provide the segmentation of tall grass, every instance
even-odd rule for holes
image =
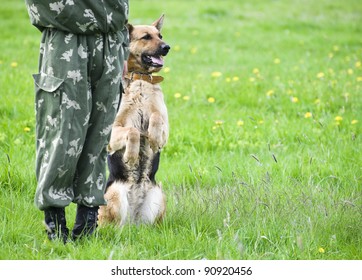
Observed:
[[[34,207],[33,198],[36,186],[34,171],[35,138],[34,97],[31,74],[37,72],[38,49],[40,33],[30,25],[23,0],[6,1],[0,6],[0,23],[2,27],[0,50],[0,210],[0,259],[323,259],[362,259],[362,145],[361,141],[362,107],[362,7],[359,0],[283,1],[203,1],[167,1],[139,0],[131,1],[130,21],[135,24],[152,23],[162,13],[166,14],[163,35],[172,48],[166,59],[163,87],[169,112],[171,130],[169,142],[164,150],[157,179],[162,182],[167,198],[167,216],[162,224],[155,226],[127,226],[121,229],[110,226],[100,229],[94,238],[74,244],[51,243],[47,241],[42,223],[43,214]],[[67,210],[68,225],[72,228],[76,209],[72,204]]]

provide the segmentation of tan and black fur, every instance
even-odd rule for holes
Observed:
[[[122,97],[120,107],[113,125],[108,150],[108,165],[110,174],[105,195],[107,205],[99,207],[99,225],[109,222],[114,222],[121,226],[128,222],[133,223],[146,223],[151,224],[162,219],[166,208],[165,197],[160,184],[156,183],[155,177],[158,167],[161,150],[168,140],[169,130],[167,109],[163,98],[163,94],[159,83],[163,78],[159,76],[152,76],[152,74],[161,70],[163,66],[163,56],[167,55],[170,48],[162,39],[160,32],[163,24],[163,15],[151,25],[128,25],[130,36],[130,55],[128,61],[128,74],[124,81],[125,92]]]

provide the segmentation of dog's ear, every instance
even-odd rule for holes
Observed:
[[[127,22],[127,27],[129,34],[130,36],[134,28],[132,24],[128,23]]]
[[[165,14],[162,14],[159,19],[155,21],[152,25],[154,26],[160,31],[163,25],[164,15]]]

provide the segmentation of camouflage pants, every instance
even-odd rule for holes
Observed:
[[[106,147],[113,122],[119,102],[121,87],[123,60],[122,36],[117,33],[91,35],[77,35],[53,29],[44,29],[40,49],[39,74],[33,75],[35,83],[36,97],[36,175],[38,184],[35,196],[35,204],[41,210],[51,207],[64,207],[73,202],[91,207],[105,204],[104,193],[106,178]]]

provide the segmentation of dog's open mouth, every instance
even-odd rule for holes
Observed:
[[[142,60],[145,65],[155,67],[162,67],[164,65],[164,61],[162,56],[160,55],[149,55],[143,54],[142,56]]]

